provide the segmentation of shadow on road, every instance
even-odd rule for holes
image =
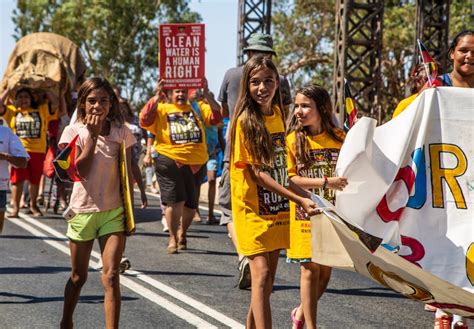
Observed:
[[[13,235],[2,235],[1,234],[0,239],[6,239],[25,240],[34,240],[53,241],[67,241],[68,239],[61,238],[57,237],[35,236],[31,236]]]
[[[357,296],[377,297],[390,298],[405,299],[406,297],[396,293],[389,289],[380,287],[373,287],[369,288],[365,288],[345,289],[327,289],[325,293]],[[380,290],[382,292],[376,292]]]
[[[64,272],[70,272],[72,268],[68,267],[59,267],[41,266],[38,266],[34,267],[16,267],[0,268],[0,275],[3,274],[48,274]]]
[[[64,296],[48,297],[38,297],[29,295],[4,292],[0,292],[0,297],[12,298],[17,299],[23,299],[21,300],[12,300],[6,301],[0,300],[0,304],[31,304],[42,303],[64,301]],[[94,304],[103,304],[104,296],[96,295],[98,296],[81,296],[79,302],[79,303]],[[137,300],[137,298],[122,296],[122,301],[130,301]]]
[[[135,269],[141,273],[149,275],[160,275],[181,276],[194,276],[215,277],[234,277],[234,275],[223,274],[207,273],[187,272],[175,272],[169,271],[171,272],[163,271],[150,271],[137,269]],[[126,276],[134,276],[132,275],[126,274]]]

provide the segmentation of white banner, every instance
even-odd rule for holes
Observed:
[[[349,184],[344,191],[337,194],[336,210],[353,225],[374,236],[382,238],[384,243],[400,249],[396,257],[400,256],[424,270],[458,287],[474,293],[474,89],[441,87],[426,90],[403,112],[396,118],[377,128],[374,119],[361,118],[349,132],[341,151],[337,166],[337,175],[348,177]],[[471,303],[465,311],[474,313],[472,298]]]
[[[378,283],[407,297],[464,317],[474,318],[474,294],[443,280],[381,246],[375,247],[382,240],[369,235],[352,224],[335,209],[328,206],[320,216],[315,216],[311,218],[313,237],[313,261],[325,265],[346,269],[354,270]],[[330,240],[326,239],[329,231]]]

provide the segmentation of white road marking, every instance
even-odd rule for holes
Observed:
[[[171,287],[148,276],[138,271],[130,270],[126,273],[173,297],[216,320],[232,328],[245,328],[245,326],[232,319],[208,306],[182,293]],[[153,302],[198,328],[218,328],[213,325],[173,303],[127,277],[122,275],[121,278],[121,284],[140,295]],[[25,214],[20,213],[19,216],[30,224],[39,228],[57,238],[63,240],[63,243],[55,241],[49,240],[50,237],[39,231],[35,228],[23,222],[19,219],[9,218],[10,221],[36,236],[42,238],[44,242],[70,256],[70,252],[68,247],[64,245],[69,240],[66,236],[57,231],[45,224]],[[100,252],[92,251],[91,256],[97,260],[101,259]],[[98,262],[90,261],[90,267],[97,270],[99,266]]]

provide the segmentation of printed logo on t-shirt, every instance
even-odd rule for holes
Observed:
[[[327,148],[323,149],[315,149],[309,151],[310,161],[306,164],[297,164],[297,171],[299,176],[311,178],[333,177],[334,175],[336,165],[340,150],[335,148]],[[323,192],[322,188],[311,188],[311,192],[322,196],[333,204],[335,200],[335,191],[327,188]],[[300,206],[296,205],[296,220],[309,220],[309,218]]]
[[[264,171],[272,177],[277,182],[281,185],[287,187],[289,186],[287,169],[286,150],[285,133],[276,133],[271,135],[275,155],[274,168],[265,168]],[[257,186],[257,191],[259,203],[259,215],[276,215],[281,212],[289,212],[289,200],[258,185]]]
[[[36,139],[40,138],[41,134],[41,128],[42,122],[40,116],[38,112],[31,112],[24,115],[22,113],[18,113],[15,118],[15,125],[16,135],[20,138]]]
[[[178,112],[176,113],[171,113],[167,114],[169,126],[169,130],[170,138],[172,144],[200,143],[202,143],[202,132],[198,124],[198,122],[193,112]]]

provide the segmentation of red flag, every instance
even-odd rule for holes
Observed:
[[[77,134],[71,141],[57,156],[53,161],[54,168],[57,175],[62,181],[71,182],[77,182],[82,180],[77,171],[75,160],[76,146],[76,142],[78,138]]]
[[[357,109],[355,105],[355,103],[351,95],[348,81],[344,78],[344,90],[345,106],[346,112],[348,116],[348,127],[351,128],[354,124],[357,117]]]
[[[435,62],[429,52],[426,46],[422,43],[420,39],[417,39],[420,54],[419,55],[421,62],[423,65],[426,71],[426,73],[428,80],[429,85],[431,86],[435,83],[437,76],[437,66]]]

